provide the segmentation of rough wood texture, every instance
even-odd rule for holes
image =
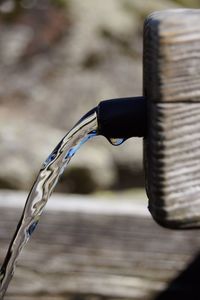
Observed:
[[[153,13],[146,21],[144,29],[144,94],[147,99],[148,121],[148,133],[144,143],[145,145],[145,162],[147,185],[147,192],[149,199],[149,208],[153,216],[157,222],[166,227],[177,228],[182,228],[199,227],[200,223],[200,26],[200,10],[192,10],[180,9]]]
[[[200,269],[199,265],[200,235],[195,231],[170,231],[157,226],[146,209],[146,201],[141,203],[130,202],[123,198],[117,200],[79,199],[66,197],[60,202],[59,196],[54,196],[51,200],[54,206],[47,205],[47,210],[41,218],[40,224],[22,253],[12,282],[4,300],[31,300],[35,299],[46,300],[87,299],[91,300],[106,299],[162,300],[183,299],[199,300],[199,285]],[[21,209],[15,203],[11,209],[12,202],[7,200],[15,198],[13,194],[0,196],[0,260],[2,260],[9,241],[21,213]],[[24,199],[16,192],[16,202],[21,203]],[[189,263],[194,259],[194,265]]]

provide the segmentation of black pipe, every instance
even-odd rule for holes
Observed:
[[[112,99],[100,102],[96,109],[97,113],[98,125],[98,134],[106,137],[107,138],[124,138],[126,139],[132,137],[144,137],[146,133],[146,102],[144,97],[131,97],[127,98]]]

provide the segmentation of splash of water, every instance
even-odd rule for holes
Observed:
[[[44,163],[33,185],[29,194],[20,220],[17,227],[16,231],[10,244],[4,261],[0,270],[0,299],[3,299],[4,296],[14,272],[17,259],[20,253],[32,234],[36,227],[42,212],[58,180],[64,169],[78,149],[87,141],[97,135],[97,128],[98,128],[96,112],[92,110],[82,118],[60,142],[53,151]]]

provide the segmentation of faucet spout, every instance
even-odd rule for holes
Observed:
[[[146,102],[144,97],[129,97],[125,98],[113,99],[100,102],[96,109],[97,111],[98,131],[98,135],[102,135],[109,139],[112,138],[122,138],[127,139],[131,137],[144,137],[146,134]]]

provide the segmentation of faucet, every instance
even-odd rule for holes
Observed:
[[[98,107],[99,132],[107,137],[121,137],[128,138],[132,136],[142,136],[144,140],[144,163],[146,190],[149,201],[149,209],[156,222],[165,227],[173,229],[200,228],[200,74],[200,31],[199,27],[200,9],[175,9],[151,13],[144,22],[143,84],[143,97],[127,98],[116,101],[101,102]]]

